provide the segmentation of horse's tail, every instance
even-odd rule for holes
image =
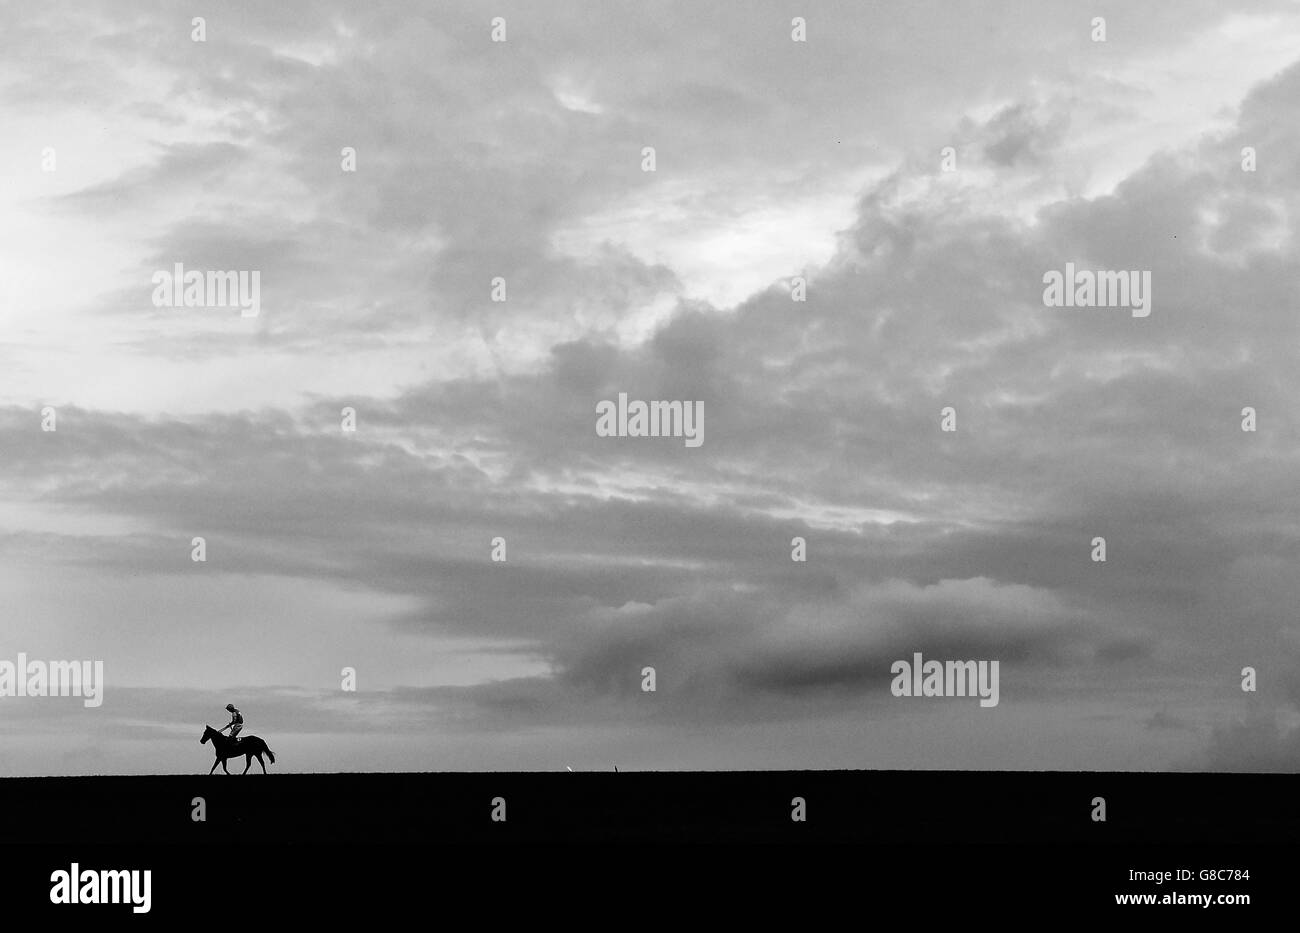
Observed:
[[[275,764],[275,757],[274,752],[270,750],[269,746],[266,746],[266,750],[272,764]]]

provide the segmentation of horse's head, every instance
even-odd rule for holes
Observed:
[[[209,725],[205,725],[205,730],[199,744],[206,744],[210,738],[214,738],[219,734]]]

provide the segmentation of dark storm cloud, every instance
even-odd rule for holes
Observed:
[[[1024,104],[1006,108],[993,117],[983,130],[991,138],[984,146],[984,153],[995,164],[1005,167],[1028,163],[1032,165],[1044,161],[1047,152],[1061,140],[1067,129],[1067,120],[1061,115],[1040,123]]]

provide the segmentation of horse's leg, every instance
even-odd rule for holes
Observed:
[[[227,759],[222,757],[221,762],[224,772],[228,775],[229,773],[227,766]]]
[[[241,774],[246,774],[251,766],[252,757],[251,753],[246,756],[246,766],[244,772],[241,772]]]
[[[264,773],[267,773],[264,761],[260,752],[256,756]]]
[[[219,762],[220,764],[220,759],[214,759],[214,762],[209,773],[210,777],[213,772],[214,772],[216,767]]]

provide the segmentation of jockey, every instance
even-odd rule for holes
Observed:
[[[227,729],[231,729],[230,736],[232,743],[237,741],[237,737],[243,726],[243,718],[239,710],[232,704],[227,704],[225,708],[231,713],[232,718],[230,723],[218,731],[223,732]]]

